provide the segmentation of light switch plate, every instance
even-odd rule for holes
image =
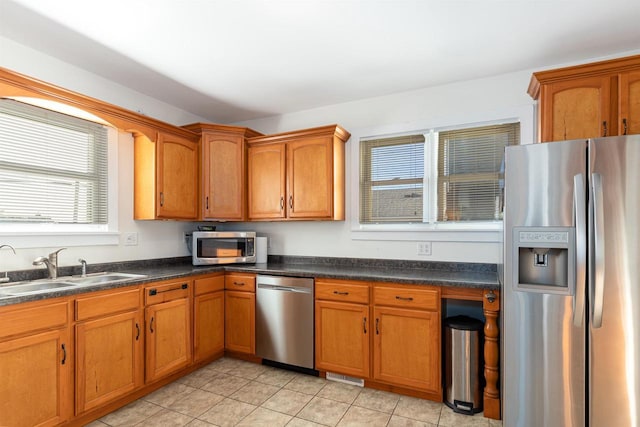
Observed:
[[[136,232],[125,232],[127,233],[123,233],[123,237],[124,245],[127,246],[134,246],[138,245],[138,233]]]

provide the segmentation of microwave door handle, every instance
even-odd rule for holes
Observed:
[[[582,174],[578,174],[574,176],[574,208],[576,232],[576,246],[575,244],[576,255],[575,295],[573,301],[573,322],[575,327],[581,327],[584,315],[585,301],[587,255],[587,245],[586,208],[584,179]]]
[[[604,205],[602,183],[602,178],[600,174],[596,173],[592,173],[593,214],[594,238],[594,279],[590,286],[593,286],[594,295],[593,312],[593,328],[596,329],[602,326],[604,295],[605,260],[604,209]]]

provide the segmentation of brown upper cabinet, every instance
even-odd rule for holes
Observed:
[[[185,135],[158,133],[157,140],[153,141],[145,135],[139,133],[134,136],[134,219],[171,219],[194,220],[198,219],[198,200],[197,196],[198,180],[198,150],[197,135],[185,130]]]
[[[529,86],[528,93],[539,102],[538,115],[539,113],[538,132],[540,142],[640,133],[640,55],[534,73]]]
[[[337,124],[321,127],[272,135],[249,138],[248,159],[248,219],[253,220],[344,220],[344,190],[345,182],[344,145],[351,135]]]
[[[246,190],[247,186],[246,155],[246,138],[260,136],[261,134],[249,128],[201,123],[195,123],[184,127],[201,135],[200,192],[200,212],[202,220],[235,220],[242,221],[247,219],[247,203]]]

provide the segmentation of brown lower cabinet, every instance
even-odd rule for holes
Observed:
[[[210,358],[224,351],[224,332],[225,314],[224,307],[225,303],[224,284],[224,274],[221,273],[216,276],[198,279],[194,280],[194,362],[199,362]]]
[[[59,425],[71,418],[73,409],[73,346],[70,339],[69,320],[69,303],[62,298],[44,302],[29,303],[3,308],[0,315],[0,396],[0,425],[18,427]]]
[[[252,355],[255,355],[255,275],[239,274],[226,274],[225,279],[225,349],[230,351]]]

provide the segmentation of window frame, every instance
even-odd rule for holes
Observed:
[[[532,104],[502,111],[482,112],[461,117],[445,118],[436,123],[431,123],[426,120],[418,122],[411,122],[363,128],[353,130],[351,139],[352,143],[348,151],[349,159],[348,163],[350,170],[347,176],[347,194],[350,217],[351,240],[422,241],[479,242],[502,242],[503,220],[462,222],[396,223],[360,224],[360,140],[415,134],[431,130],[440,131],[486,126],[520,121],[520,144],[534,143],[535,139],[535,109]],[[437,197],[437,181],[432,179],[434,164],[425,161],[425,191],[428,187],[428,197],[425,197],[425,213],[435,215],[434,205]],[[432,143],[424,149],[432,150],[431,159],[437,162],[437,153],[432,152],[438,147]],[[434,138],[427,138],[427,145]]]

